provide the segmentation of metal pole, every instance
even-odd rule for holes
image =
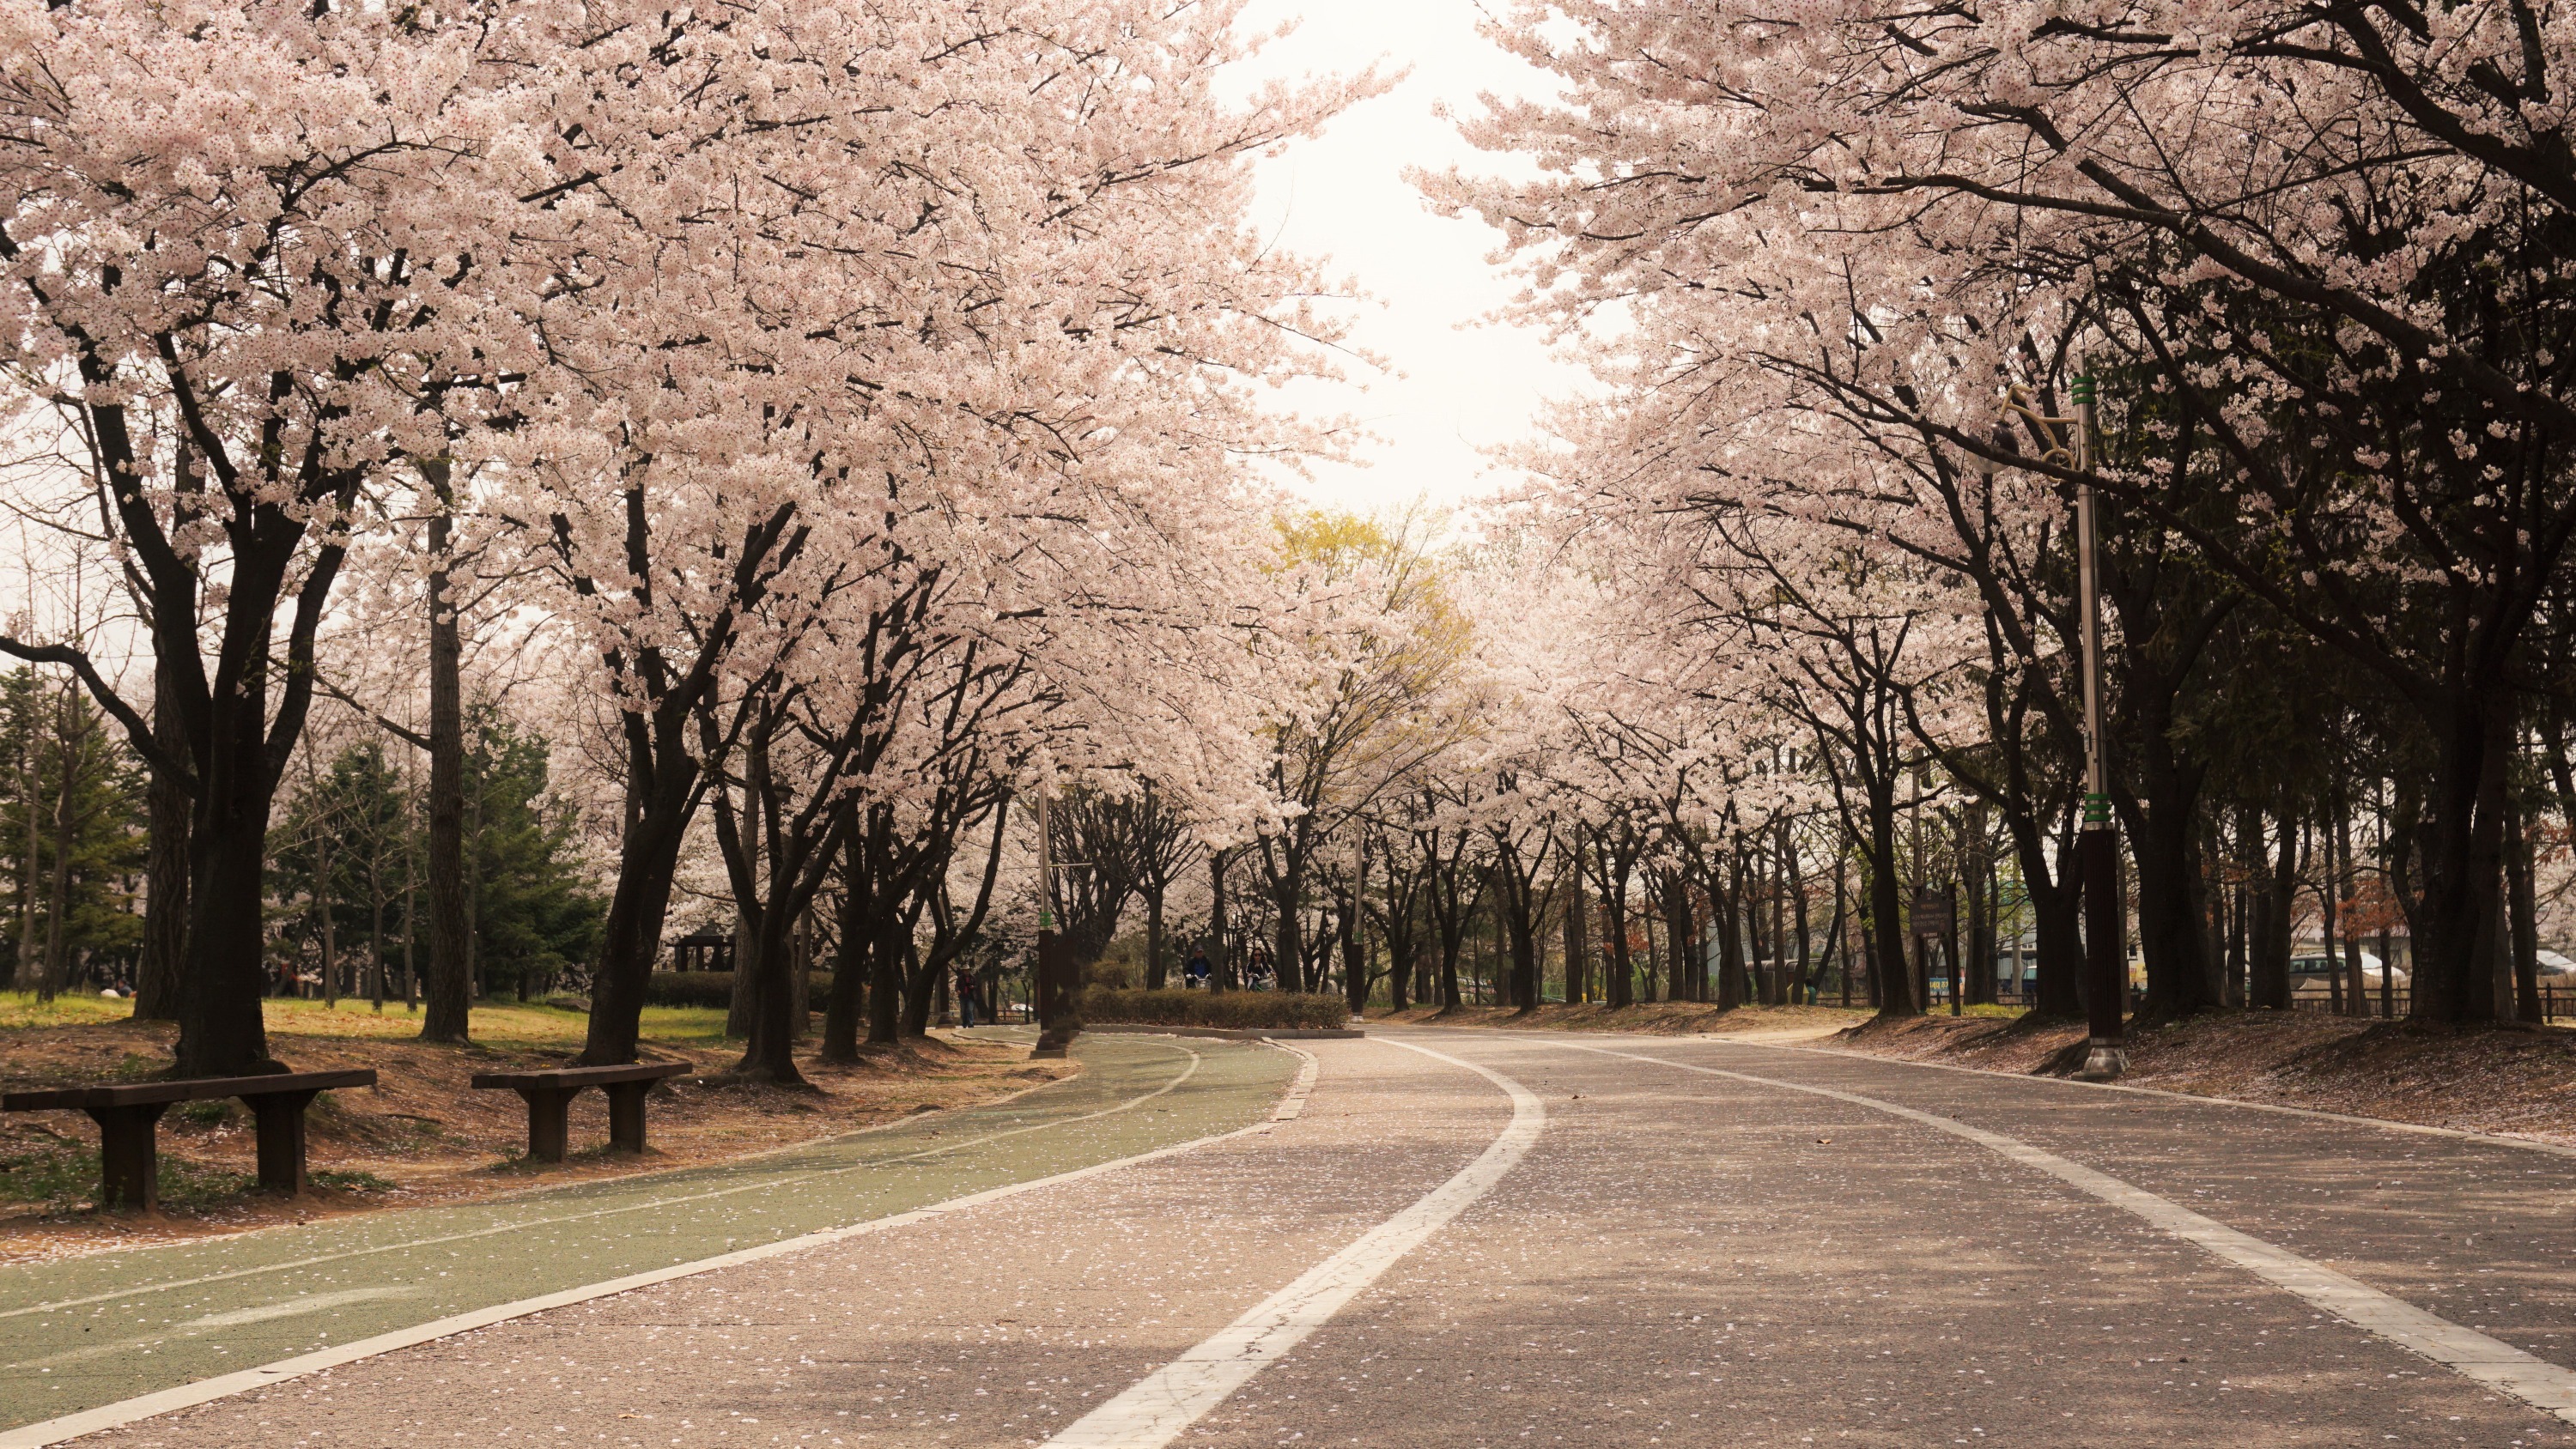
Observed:
[[[2078,481],[2077,518],[2082,684],[2085,721],[2086,791],[2079,844],[2086,941],[2086,985],[2089,1049],[2079,1080],[2112,1081],[2125,1073],[2124,1020],[2128,982],[2123,940],[2125,912],[2118,881],[2118,840],[2111,816],[2103,738],[2100,593],[2097,560],[2097,507],[2095,491],[2089,481]],[[2076,415],[2075,464],[2079,473],[2089,475],[2096,464],[2094,379],[2080,374],[2072,380]]]

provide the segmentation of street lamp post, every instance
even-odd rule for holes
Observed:
[[[2104,753],[2100,592],[2097,556],[2097,499],[2088,477],[2098,462],[2095,441],[2095,382],[2089,374],[2073,379],[2075,410],[2074,464],[2082,478],[2076,487],[2081,663],[2085,740],[2084,818],[2079,843],[2086,944],[2086,985],[2089,1049],[2079,1080],[2112,1081],[2125,1073],[2124,1010],[2127,996],[2126,963],[2122,942],[2125,914],[2118,884],[2118,838],[2112,821]]]

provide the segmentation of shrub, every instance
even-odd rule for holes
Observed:
[[[1328,1029],[1346,1026],[1350,1013],[1347,1001],[1339,995],[1254,991],[1215,992],[1173,989],[1154,991],[1094,987],[1083,993],[1079,1014],[1082,1020],[1096,1023],[1256,1029]]]
[[[646,1001],[649,1006],[727,1009],[732,999],[734,973],[729,971],[696,971],[692,972],[653,972],[648,979]],[[818,1011],[830,992],[832,976],[828,971],[816,970],[811,977],[809,1004]]]

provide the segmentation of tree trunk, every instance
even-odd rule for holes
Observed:
[[[895,1046],[901,1039],[904,978],[903,957],[910,932],[887,905],[881,905],[877,920],[871,923],[870,959],[867,998],[867,1046]]]
[[[1506,889],[1497,904],[1508,954],[1507,1003],[1521,1015],[1534,1011],[1540,1003],[1537,931],[1525,889]]]
[[[665,701],[650,718],[626,717],[628,772],[626,826],[620,842],[618,875],[605,923],[588,1034],[580,1065],[608,1065],[635,1061],[646,988],[666,917],[677,861],[695,803],[700,765],[684,746],[689,717],[684,707]]]
[[[166,771],[152,770],[148,787],[147,899],[133,1016],[139,1020],[173,1020],[177,1016],[181,972],[185,962],[189,872],[188,839],[191,810],[185,785]],[[169,670],[157,668],[153,737],[170,756],[184,758],[188,748],[176,683]]]
[[[1960,813],[1965,867],[1962,889],[1967,898],[1966,945],[1967,956],[1961,967],[1963,1000],[1969,1004],[1991,1005],[1996,1001],[1993,877],[1985,807],[1975,803]]]
[[[404,976],[404,993],[407,1009],[416,1012],[420,1002],[420,983],[416,959],[418,872],[417,852],[414,843],[416,832],[410,827],[408,801],[406,807],[403,891],[404,927],[402,942],[402,957]]]
[[[754,1034],[754,1023],[761,1010],[760,993],[766,984],[763,973],[751,969],[751,957],[760,949],[762,893],[767,889],[762,870],[765,812],[769,783],[766,773],[766,743],[759,729],[748,730],[744,741],[745,777],[739,828],[732,825],[733,799],[729,785],[720,777],[714,784],[714,807],[724,824],[718,835],[731,841],[744,858],[734,879],[748,881],[752,900],[739,899],[744,887],[736,886],[735,935],[735,966],[725,1031],[727,1038],[748,1041]]]
[[[737,981],[747,976],[753,980],[753,1012],[748,1031],[745,1053],[734,1069],[736,1075],[750,1080],[794,1086],[806,1083],[793,1058],[796,995],[791,973],[792,962],[791,931],[796,914],[791,900],[755,907],[758,922],[749,939],[753,960],[736,960]]]
[[[335,869],[333,856],[327,845],[328,834],[317,831],[315,861],[315,895],[319,916],[322,994],[327,1009],[335,1008],[338,994],[335,905]]]
[[[382,824],[380,817],[371,830],[369,846],[368,883],[370,902],[368,941],[370,976],[369,994],[372,1010],[382,1013],[387,993],[381,937],[382,922],[385,904],[381,880]],[[381,802],[370,801],[371,812]]]
[[[2438,1022],[2489,1021],[2511,1007],[2496,992],[2505,848],[2503,822],[2508,803],[2507,773],[2519,703],[2498,684],[2483,690],[2463,689],[2452,698],[2450,712],[2436,727],[2436,764],[2423,805],[2427,848],[2420,853],[2421,896],[2409,922],[2413,931],[2411,1016]]]
[[[1566,887],[1569,893],[1563,920],[1566,994],[1568,1004],[1587,1002],[1591,999],[1591,991],[1586,922],[1587,909],[1579,865],[1569,876]]]
[[[1147,909],[1147,963],[1145,984],[1148,990],[1164,990],[1168,980],[1165,958],[1164,887],[1157,882],[1149,882],[1145,888]]]
[[[24,747],[19,760],[19,786],[24,840],[17,892],[19,911],[13,986],[22,990],[40,990],[43,978],[42,956],[37,945],[39,884],[43,854],[40,734],[34,696],[31,692]]]
[[[1225,990],[1231,966],[1228,950],[1228,910],[1225,850],[1210,850],[1211,879],[1210,962],[1211,969],[1206,989],[1213,993]]]
[[[1743,966],[1748,974],[1737,1001],[1769,1006],[1771,999],[1768,970],[1769,944],[1765,938],[1761,873],[1759,862],[1748,861],[1740,844],[1729,855],[1729,867],[1740,902],[1740,923],[1745,945]]]
[[[2179,782],[2151,769],[2145,784],[2149,794],[2144,808],[2133,804],[2121,811],[2135,867],[2139,941],[2148,976],[2144,1016],[2154,1020],[2179,1020],[2216,1006],[2207,992],[2208,971],[2203,957],[2205,904],[2199,894],[2200,877],[2194,833],[2196,782]]]
[[[2250,812],[2239,810],[2235,838],[2235,880],[2228,890],[2230,920],[2226,967],[2227,979],[2225,998],[2230,1006],[2240,1008],[2250,1005],[2250,977],[2253,942],[2253,883],[2260,874],[2259,846],[2247,823]]]
[[[1273,901],[1277,916],[1274,937],[1275,971],[1280,987],[1306,987],[1307,962],[1303,915],[1306,850],[1302,842],[1293,839],[1286,844],[1284,866],[1274,878]]]
[[[428,966],[420,1040],[460,1044],[469,1041],[472,991],[464,832],[465,755],[461,670],[461,630],[447,564],[452,555],[452,477],[446,459],[420,465],[440,503],[427,525],[431,565],[425,589],[429,614],[427,654],[429,773],[427,806]],[[614,1014],[617,993],[604,982],[609,969],[605,955],[593,984],[592,1035],[598,1036],[603,1005]],[[599,1060],[632,1061],[631,1040],[621,1053],[614,1051]],[[641,981],[635,987],[637,1009],[641,1006]]]
[[[2524,814],[2517,802],[2509,806],[2506,818],[2506,855],[2514,1015],[2516,1020],[2528,1023],[2541,1023],[2545,1016],[2539,990],[2534,850]]]
[[[2279,819],[2280,845],[2277,864],[2271,857],[2259,812],[2247,812],[2245,821],[2258,856],[2264,860],[2264,874],[2255,891],[2255,906],[2249,965],[2249,1004],[2258,1009],[2288,1010],[2291,1005],[2290,961],[2293,910],[2298,877],[2300,828],[2296,819],[2285,808]]]
[[[837,921],[836,957],[832,985],[826,1004],[821,1057],[826,1063],[847,1064],[859,1061],[858,1045],[864,997],[870,972],[870,917],[869,838],[860,828],[856,800],[846,799],[834,808],[845,812],[842,852],[843,888]]]
[[[794,1040],[803,1041],[811,1034],[811,981],[814,952],[814,931],[811,905],[799,912],[790,938],[793,987],[793,998],[790,1015]]]
[[[265,983],[262,869],[271,793],[260,781],[242,780],[237,769],[210,780],[192,819],[187,963],[182,974],[179,1042],[173,1074],[183,1077],[257,1075],[284,1069],[268,1055],[261,1004]]]
[[[2336,850],[2342,873],[2334,888],[2347,908],[2339,909],[2338,918],[2342,924],[2341,951],[2352,1015],[2368,1018],[2372,1011],[2368,996],[2368,985],[2357,933],[2352,928],[2352,914],[2347,904],[2358,899],[2359,868],[2352,853],[2350,824],[2351,810],[2348,797],[2338,799],[2335,815]]]
[[[732,977],[724,1034],[727,1039],[747,1041],[751,1037],[753,1021],[758,1012],[756,974],[749,969],[749,958],[757,949],[757,931],[753,924],[753,913],[737,907],[733,931],[735,967]]]
[[[1879,774],[1865,781],[1870,847],[1868,886],[1871,924],[1875,939],[1874,969],[1880,981],[1876,1014],[1885,1019],[1898,1019],[1920,1015],[1917,986],[1908,968],[1896,858],[1894,818],[1896,811],[1893,779]]]
[[[1833,905],[1827,940],[1839,985],[1839,1004],[1848,1010],[1853,1004],[1853,962],[1849,939],[1850,923],[1846,916],[1848,908],[1846,854],[1838,843],[1836,848]],[[1713,914],[1716,902],[1712,898]]]
[[[1698,1002],[1707,999],[1706,970],[1697,942],[1687,882],[1679,871],[1668,872],[1665,905],[1667,938],[1672,959],[1673,996],[1675,1000]]]
[[[1337,893],[1337,934],[1343,972],[1344,992],[1352,1017],[1364,1015],[1371,984],[1366,962],[1362,959],[1358,928],[1359,909],[1356,899],[1348,892]]]
[[[1799,861],[1795,843],[1784,821],[1780,829],[1781,857],[1791,911],[1791,924],[1795,931],[1796,969],[1789,1000],[1792,1005],[1805,1004],[1819,996],[1813,974],[1816,963],[1813,958],[1810,908],[1805,889],[1803,868]]]
[[[1607,964],[1610,975],[1609,1001],[1613,1009],[1623,1009],[1635,1005],[1632,949],[1625,908],[1627,879],[1623,871],[1614,875],[1611,890],[1604,895],[1603,903],[1606,919]]]
[[[926,1037],[944,971],[937,962],[924,955],[917,940],[908,932],[905,940],[904,973],[905,1001],[902,1028],[904,1036],[911,1038]],[[1073,974],[1067,977],[1064,987],[1069,1009],[1078,1003],[1082,987],[1079,971],[1080,961],[1075,961]]]
[[[72,862],[79,825],[78,795],[81,782],[81,737],[79,701],[68,687],[60,707],[57,732],[58,775],[53,814],[54,856],[49,880],[47,938],[38,1000],[50,1001],[67,986],[65,925],[69,904]]]
[[[1405,922],[1398,928],[1391,928],[1385,933],[1389,957],[1390,1011],[1400,1013],[1409,1009],[1412,1003],[1411,992],[1419,965],[1419,942],[1411,922]]]
[[[2333,1015],[2358,1014],[2358,1001],[2348,992],[2344,974],[2337,965],[2339,890],[2343,863],[2337,852],[2338,834],[2330,829],[2330,821],[2321,818],[2316,827],[2316,846],[2324,855],[2318,886],[2321,950],[2328,964],[2330,1009]]]

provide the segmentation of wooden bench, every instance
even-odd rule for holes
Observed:
[[[101,1207],[150,1209],[157,1205],[157,1123],[170,1106],[178,1102],[238,1098],[251,1108],[256,1120],[258,1179],[262,1189],[292,1195],[307,1186],[305,1112],[314,1097],[324,1090],[377,1085],[377,1073],[371,1068],[223,1078],[185,1079],[16,1091],[0,1094],[0,1111],[82,1110],[99,1123],[102,1143]]]
[[[611,1151],[642,1153],[646,1148],[646,1096],[657,1081],[694,1070],[693,1064],[682,1060],[603,1066],[553,1068],[474,1074],[471,1085],[477,1089],[507,1089],[517,1091],[527,1103],[529,1114],[529,1158],[534,1161],[559,1163],[567,1156],[568,1110],[570,1101],[587,1087],[600,1087],[609,1099]]]

